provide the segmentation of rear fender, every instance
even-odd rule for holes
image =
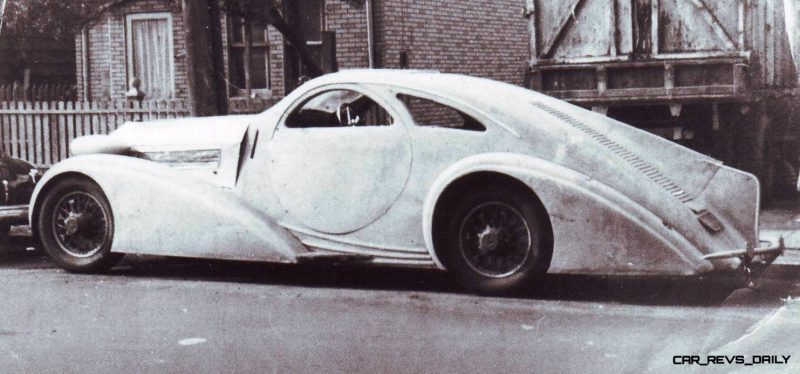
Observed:
[[[436,201],[449,185],[458,179],[469,174],[484,172],[500,173],[513,177],[529,186],[542,202],[550,218],[553,230],[554,248],[549,273],[577,273],[643,275],[688,275],[713,270],[713,265],[702,258],[702,253],[689,241],[649,210],[613,189],[585,175],[545,160],[517,154],[494,153],[469,157],[448,168],[433,185],[424,204],[423,228],[426,245],[433,249],[432,223]],[[432,249],[435,260],[441,267],[441,263]]]
[[[91,179],[101,187],[109,201],[115,222],[112,252],[116,252],[253,261],[296,262],[296,255],[308,251],[299,241],[264,214],[250,207],[236,195],[200,178],[178,172],[166,166],[135,158],[111,155],[89,155],[71,158],[58,164],[47,172],[34,191],[30,211],[32,220],[38,212],[40,202],[50,186],[64,176],[79,174]]]

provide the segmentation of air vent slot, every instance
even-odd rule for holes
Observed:
[[[689,194],[655,167],[615,141],[609,138],[602,133],[573,117],[550,107],[539,103],[533,103],[534,107],[566,123],[583,132],[614,154],[633,167],[684,204],[694,200]]]

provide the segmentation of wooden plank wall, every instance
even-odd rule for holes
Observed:
[[[143,121],[186,117],[190,114],[183,100],[160,100],[158,101],[130,102],[122,101],[104,102],[0,102],[0,140],[6,152],[12,156],[26,160],[39,166],[48,166],[66,158],[69,154],[69,143],[78,136],[109,133],[128,121]]]
[[[753,53],[750,69],[751,87],[758,89],[781,88],[793,88],[797,79],[796,69],[789,44],[789,37],[786,30],[785,15],[783,0],[747,0],[746,5],[746,45]]]
[[[751,59],[745,74],[750,78],[748,86],[755,90],[785,89],[795,87],[797,80],[797,68],[791,52],[786,24],[786,11],[783,0],[639,0],[574,0],[559,2],[543,0],[535,0],[530,4],[535,22],[532,28],[532,48],[535,54],[534,63],[544,60],[552,60],[567,65],[602,59],[613,60],[615,56],[599,56],[593,51],[599,44],[596,38],[616,38],[617,55],[624,58],[630,51],[630,43],[634,44],[636,55],[632,57],[641,61],[656,60],[670,54],[670,58],[680,58],[682,54],[687,58],[705,59],[751,51]],[[595,6],[617,8],[616,33],[606,33],[608,17],[598,17]],[[581,22],[576,23],[573,8]],[[648,34],[654,41],[646,42]],[[633,17],[635,22],[631,26],[629,19]],[[742,21],[742,33],[738,32]],[[648,26],[653,26],[651,31],[646,30]]]

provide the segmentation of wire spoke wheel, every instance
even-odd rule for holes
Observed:
[[[56,213],[53,217],[53,229],[57,243],[68,254],[77,257],[90,257],[99,251],[108,239],[109,227],[106,213],[98,200],[89,193],[82,191],[74,191],[63,196],[56,204]]]
[[[455,187],[441,198],[441,203],[434,218],[434,245],[444,268],[465,288],[484,294],[505,294],[521,290],[529,286],[546,274],[552,257],[552,230],[546,211],[536,195],[525,186],[521,186],[508,181],[497,180],[492,184],[485,181]]]
[[[41,208],[36,213],[37,228],[45,250],[52,259],[67,270],[78,272],[96,272],[110,269],[122,258],[122,254],[111,252],[114,230],[114,222],[112,209],[102,189],[92,181],[86,178],[68,178],[57,182],[48,189],[40,204]]]
[[[466,263],[476,272],[487,277],[507,277],[522,268],[531,252],[532,235],[527,222],[521,212],[506,203],[500,202],[487,202],[473,208],[466,216],[462,222],[459,232],[459,247]]]

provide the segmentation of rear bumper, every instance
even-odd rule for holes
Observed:
[[[741,268],[747,276],[752,286],[752,277],[760,275],[786,250],[783,237],[780,237],[776,243],[772,242],[762,242],[762,246],[758,247],[749,246],[745,249],[722,251],[706,255],[703,258],[710,261],[737,258],[741,259]]]
[[[20,225],[28,223],[28,205],[12,205],[10,206],[0,206],[0,224],[5,225]]]
[[[714,260],[734,258],[746,258],[753,259],[757,257],[769,258],[770,257],[776,257],[782,254],[785,249],[783,238],[779,238],[778,243],[769,243],[760,247],[716,252],[704,256],[703,258],[707,260]]]

